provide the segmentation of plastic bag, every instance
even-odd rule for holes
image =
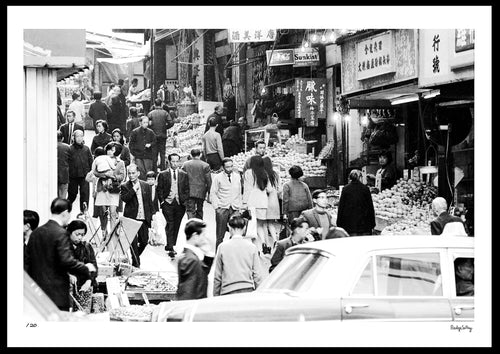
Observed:
[[[248,210],[251,216],[251,218],[248,222],[246,233],[246,237],[253,238],[257,238],[257,226],[256,211],[255,207],[249,207]]]
[[[166,238],[165,229],[166,223],[162,213],[158,212],[153,215],[151,224],[151,228],[149,230],[149,244],[153,246],[158,246],[166,244]]]

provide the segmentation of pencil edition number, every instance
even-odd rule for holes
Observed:
[[[37,324],[35,323],[27,323],[26,327],[31,327],[29,328],[37,327]]]

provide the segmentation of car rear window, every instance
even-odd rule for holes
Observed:
[[[334,272],[324,268],[331,266],[330,258],[315,252],[311,253],[295,253],[287,255],[278,266],[260,286],[258,290],[286,290],[299,292],[318,291],[330,291],[332,286],[331,275]]]

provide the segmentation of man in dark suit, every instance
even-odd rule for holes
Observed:
[[[63,199],[67,198],[69,181],[69,167],[70,153],[71,149],[69,145],[63,142],[63,134],[58,130],[57,135],[58,142],[57,143],[57,154],[58,162],[57,166],[58,184],[58,197]]]
[[[151,193],[151,187],[146,182],[139,180],[139,171],[137,165],[131,164],[127,167],[129,180],[121,185],[120,192],[120,196],[125,204],[123,216],[129,218],[142,222],[141,226],[131,245],[133,253],[132,256],[132,265],[138,268],[140,267],[140,256],[148,244],[149,236],[148,232],[150,227],[154,208]]]
[[[202,220],[195,218],[188,220],[185,227],[186,241],[183,253],[178,262],[178,277],[177,300],[185,300],[207,298],[208,276],[214,258],[208,257],[204,254],[203,248],[208,245],[208,240],[206,234],[206,223]]]
[[[63,136],[63,142],[69,145],[73,144],[73,132],[76,130],[80,130],[84,132],[84,127],[81,125],[74,122],[75,118],[76,115],[74,111],[68,110],[66,114],[67,123],[61,125],[59,129],[61,132]]]
[[[167,223],[165,230],[166,232],[167,244],[165,248],[171,258],[175,257],[176,253],[173,247],[176,243],[181,222],[185,212],[185,205],[186,201],[189,197],[189,183],[187,173],[179,169],[180,161],[180,155],[173,153],[168,156],[170,167],[164,171],[160,172],[158,176],[157,194],[160,203],[160,207]]]
[[[369,188],[360,181],[361,171],[356,169],[351,171],[349,175],[350,183],[343,188],[339,201],[337,221],[337,226],[341,227],[352,236],[372,235],[376,224],[375,219],[375,213],[371,194]]]
[[[134,157],[136,163],[140,171],[140,179],[144,181],[146,180],[146,173],[151,170],[153,170],[153,148],[156,142],[156,135],[152,130],[148,128],[149,124],[149,119],[146,115],[141,118],[141,126],[132,130],[129,143],[130,152]]]
[[[91,263],[85,264],[75,259],[71,248],[70,239],[65,229],[71,217],[71,205],[67,199],[55,198],[51,204],[51,217],[47,223],[37,228],[30,236],[27,249],[28,253],[27,258],[27,272],[30,276],[50,298],[61,311],[68,311],[70,307],[70,285],[68,273],[85,279],[90,279],[90,272],[97,271]]]
[[[284,258],[286,250],[291,247],[302,243],[306,240],[308,232],[309,225],[305,219],[301,217],[299,217],[292,220],[290,224],[290,228],[292,233],[289,237],[279,241],[276,243],[276,247],[271,259],[271,265],[269,269],[270,273],[281,261]]]
[[[158,194],[156,190],[157,189],[156,182],[156,175],[154,171],[148,171],[146,175],[146,182],[150,185],[152,194],[153,210],[153,214],[154,214],[159,211],[159,207]]]
[[[454,222],[457,222],[463,225],[465,231],[469,236],[469,232],[466,226],[463,222],[461,218],[454,216],[450,215],[447,211],[448,207],[445,199],[441,197],[436,197],[432,202],[432,209],[437,218],[430,222],[431,230],[431,235],[442,235],[443,231],[446,224]]]
[[[189,184],[189,197],[186,203],[186,212],[189,219],[194,218],[203,219],[203,207],[204,201],[210,191],[211,183],[210,165],[207,163],[201,160],[201,150],[195,148],[191,150],[191,155],[192,159],[184,163],[181,169],[187,173]]]
[[[316,190],[312,193],[312,197],[314,208],[303,211],[300,216],[306,220],[310,227],[311,231],[316,239],[324,239],[330,228],[336,224],[333,221],[332,216],[327,212],[326,208],[328,205],[326,193],[324,190]]]

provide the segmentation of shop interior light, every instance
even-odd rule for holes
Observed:
[[[316,43],[318,39],[318,37],[316,33],[314,33],[311,37],[311,41],[312,43]]]
[[[361,118],[361,123],[363,126],[367,126],[368,124],[368,117],[365,115],[364,114]]]
[[[345,122],[349,122],[351,118],[352,117],[348,114],[345,114],[344,116],[344,120]]]
[[[333,113],[333,117],[334,121],[338,121],[341,117],[339,111],[338,113],[337,111]]]
[[[326,36],[325,35],[326,29],[325,32],[324,31],[321,37],[321,41],[323,42],[326,42]]]
[[[305,48],[303,44],[301,47],[301,51],[304,52],[305,52]]]
[[[438,89],[434,90],[433,90],[426,92],[423,93],[422,96],[424,99],[428,99],[434,97],[438,95],[440,95],[440,90]]]
[[[411,95],[405,96],[391,100],[391,104],[394,105],[396,105],[410,102],[419,100],[418,95],[414,94],[415,95]]]
[[[309,47],[309,43],[306,41],[304,44],[305,49],[306,48]]]

